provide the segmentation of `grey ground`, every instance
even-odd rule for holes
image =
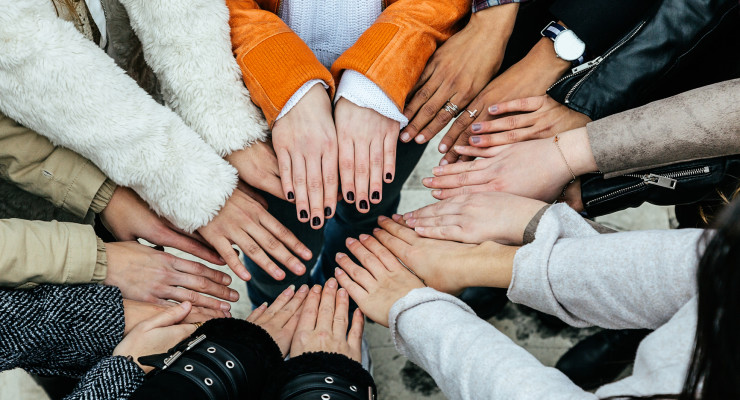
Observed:
[[[376,382],[378,386],[379,398],[386,400],[427,399],[441,399],[445,398],[428,375],[397,353],[391,340],[388,329],[376,324],[367,324],[366,337],[370,344]],[[500,315],[488,321],[528,350],[546,365],[553,365],[561,355],[579,339],[586,336],[595,330],[569,328],[557,331],[541,325],[537,316],[529,310],[509,303]],[[597,220],[620,230],[665,229],[676,226],[672,208],[646,205],[637,209],[627,210]],[[436,149],[441,134],[428,148],[416,170],[405,186],[399,211],[403,213],[434,202],[428,190],[421,185],[421,178],[431,175],[431,168],[436,165],[440,157]],[[19,369],[0,373],[0,399],[43,400],[48,398],[41,388],[24,372]],[[245,287],[234,275],[232,287],[240,292],[241,299],[233,306],[233,316],[243,318],[249,313],[250,306]]]

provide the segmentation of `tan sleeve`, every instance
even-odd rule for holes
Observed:
[[[88,225],[68,223],[23,220],[17,219],[0,219],[0,287],[29,287],[35,284],[47,283],[56,284],[77,284],[95,282],[94,278],[99,279],[100,270],[97,266],[98,254],[98,244],[93,228]]]
[[[0,113],[0,176],[14,183],[22,189],[50,201],[54,205],[82,218],[88,213],[94,198],[107,178],[99,169],[88,160],[68,149],[54,146],[48,139],[21,125]]]

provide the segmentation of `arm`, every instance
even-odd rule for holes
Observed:
[[[83,375],[74,392],[65,397],[64,400],[122,399],[126,399],[130,397],[137,388],[141,386],[144,380],[144,373],[139,366],[123,357],[119,356],[113,356],[104,358]]]
[[[235,188],[236,172],[207,145],[171,111],[155,102],[106,55],[76,31],[73,26],[57,18],[50,4],[20,2],[8,7],[0,18],[0,109],[9,117],[49,138],[54,144],[66,147],[89,159],[116,183],[134,188],[160,215],[165,216],[179,227],[191,231],[207,223],[217,212]]]

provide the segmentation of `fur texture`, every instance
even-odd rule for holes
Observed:
[[[256,140],[264,140],[267,136],[267,127],[261,112],[250,100],[250,96],[243,82],[241,72],[232,53],[229,22],[229,12],[224,1],[204,0],[179,1],[165,0],[120,0],[127,10],[132,25],[143,45],[145,60],[160,80],[163,95],[167,104],[221,156],[243,149]]]
[[[222,159],[172,111],[156,103],[101,50],[76,31],[72,24],[57,18],[50,2],[43,0],[3,1],[0,17],[0,110],[11,118],[49,138],[54,144],[68,147],[92,161],[116,183],[133,188],[159,214],[169,219],[177,226],[191,232],[208,223],[230,196],[236,184],[236,171]]]

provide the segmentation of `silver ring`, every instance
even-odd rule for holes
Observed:
[[[457,116],[458,114],[459,109],[457,105],[453,104],[452,102],[448,100],[444,107],[444,110],[450,113],[454,116]]]
[[[476,109],[472,111],[468,110],[464,110],[469,113],[471,119],[474,119],[478,112],[478,110]]]

